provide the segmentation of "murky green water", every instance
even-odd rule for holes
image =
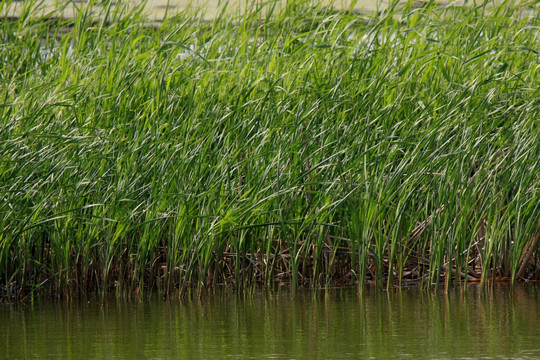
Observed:
[[[370,291],[361,296],[350,290],[327,293],[283,293],[277,294],[257,293],[246,296],[218,294],[203,301],[165,302],[159,300],[136,302],[37,304],[23,308],[0,305],[0,359],[46,358],[51,359],[206,359],[244,358],[263,359],[336,359],[395,358],[452,359],[465,358],[540,359],[540,286],[523,286],[513,290],[506,286],[485,292],[474,286],[465,293],[456,291],[446,295],[442,293],[423,293],[416,290],[404,290],[393,293]]]

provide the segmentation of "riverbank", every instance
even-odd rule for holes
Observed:
[[[54,297],[83,295],[89,293],[140,294],[154,290],[165,296],[180,296],[187,291],[219,285],[234,288],[289,286],[310,287],[375,285],[380,288],[410,285],[429,287],[460,282],[533,281],[540,280],[540,209],[539,188],[540,48],[539,17],[526,5],[459,7],[401,6],[376,14],[364,15],[296,1],[272,14],[255,13],[238,17],[220,16],[210,19],[187,12],[151,27],[140,9],[101,13],[97,23],[91,8],[72,19],[19,17],[0,23],[3,62],[0,143],[0,298],[4,301],[24,300],[40,293]]]
[[[33,17],[47,16],[49,13],[64,19],[73,19],[84,9],[88,7],[93,9],[92,14],[96,20],[107,11],[140,11],[149,23],[161,22],[165,18],[170,18],[176,15],[188,12],[196,12],[207,21],[211,21],[226,12],[227,16],[237,16],[257,9],[262,12],[280,10],[286,6],[286,0],[261,1],[249,1],[235,0],[231,1],[213,0],[169,0],[131,1],[94,1],[90,3],[85,1],[67,1],[45,0],[36,1],[31,5]],[[370,13],[386,8],[389,4],[384,1],[365,0],[353,2],[349,1],[329,1],[323,0],[319,3],[329,7],[333,3],[334,8],[341,10],[350,9]],[[29,2],[13,1],[7,6],[0,8],[0,14],[16,19],[27,12]]]
[[[93,14],[99,16],[108,10],[113,11],[119,10],[126,11],[140,11],[149,22],[160,22],[164,19],[186,12],[198,12],[205,20],[210,21],[222,15],[223,10],[230,16],[237,16],[256,9],[261,12],[272,11],[282,11],[287,5],[287,0],[276,0],[268,1],[252,0],[248,1],[240,0],[154,0],[142,1],[138,0],[122,1],[86,1],[48,0],[34,1],[33,3],[14,0],[6,3],[0,10],[1,15],[11,17],[19,17],[27,12],[27,8],[32,8],[32,16],[45,16],[50,13],[65,19],[71,19],[77,17],[81,10],[88,6],[93,9]],[[392,5],[392,1],[384,0],[317,0],[310,3],[326,6],[331,6],[337,10],[343,10],[354,11],[358,13],[370,14],[386,10]],[[464,0],[452,0],[450,1],[434,1],[441,6],[455,6],[472,5],[472,2]],[[504,4],[502,0],[490,1],[490,6]],[[425,2],[419,1],[413,1],[413,7],[420,7]],[[408,1],[400,0],[396,3],[403,5]]]

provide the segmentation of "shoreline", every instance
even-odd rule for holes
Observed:
[[[210,21],[216,18],[220,13],[223,3],[227,3],[227,8],[232,16],[241,16],[246,9],[246,1],[242,0],[225,1],[221,0],[149,0],[144,6],[141,13],[151,22],[161,22],[165,16],[170,17],[183,12],[198,13],[202,14],[202,19]],[[52,13],[57,14],[59,18],[72,19],[85,7],[85,1],[47,0],[41,0],[32,12],[32,17],[40,17]],[[388,9],[391,4],[391,0],[324,0],[316,2],[324,6],[333,6],[337,10],[351,10],[361,14],[368,15]],[[121,1],[110,1],[111,8],[105,1],[103,4],[97,3],[93,5],[94,12],[102,12],[120,10],[129,12],[142,5],[142,1],[135,0]],[[13,1],[8,9],[0,8],[0,15],[4,17],[11,17],[16,18],[20,16],[24,6],[24,1]],[[275,7],[274,11],[281,11],[288,0],[263,1],[262,13],[271,7]],[[470,0],[435,1],[442,6],[455,6],[474,5]],[[420,0],[413,2],[413,7],[422,5],[427,3]],[[255,8],[261,0],[250,1],[250,7]],[[408,0],[399,0],[399,6],[405,5]],[[492,1],[492,6],[505,1],[503,0]]]

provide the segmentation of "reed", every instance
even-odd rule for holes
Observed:
[[[365,15],[295,0],[282,9],[257,8],[235,17],[226,12],[207,22],[198,11],[171,16],[155,27],[148,25],[140,8],[83,7],[74,19],[60,19],[55,11],[40,17],[25,15],[0,21],[0,75],[0,299],[17,300],[39,293],[54,296],[83,296],[89,292],[139,293],[156,290],[169,295],[221,284],[240,289],[260,284],[267,287],[283,284],[314,287],[345,285],[390,287],[418,283],[423,286],[503,279],[511,281],[540,279],[540,164],[540,52],[540,21],[534,4],[477,5],[468,7],[440,7],[433,3],[396,5],[378,14]],[[0,9],[8,9],[14,3],[3,0]]]

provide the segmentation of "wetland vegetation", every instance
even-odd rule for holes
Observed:
[[[54,12],[36,17],[31,2],[18,18],[2,19],[0,26],[0,298],[5,301],[20,300],[34,295],[83,296],[89,293],[139,294],[155,290],[169,297],[218,285],[241,289],[254,286],[360,286],[372,283],[381,288],[418,284],[425,287],[466,282],[540,280],[540,135],[540,17],[534,3],[477,4],[466,7],[437,6],[433,3],[394,5],[382,12],[366,15],[293,0],[283,9],[254,10],[234,17],[225,12],[208,22],[198,12],[185,12],[149,26],[139,7],[128,10],[83,5],[74,19],[60,19]],[[1,1],[2,11],[13,4]]]

